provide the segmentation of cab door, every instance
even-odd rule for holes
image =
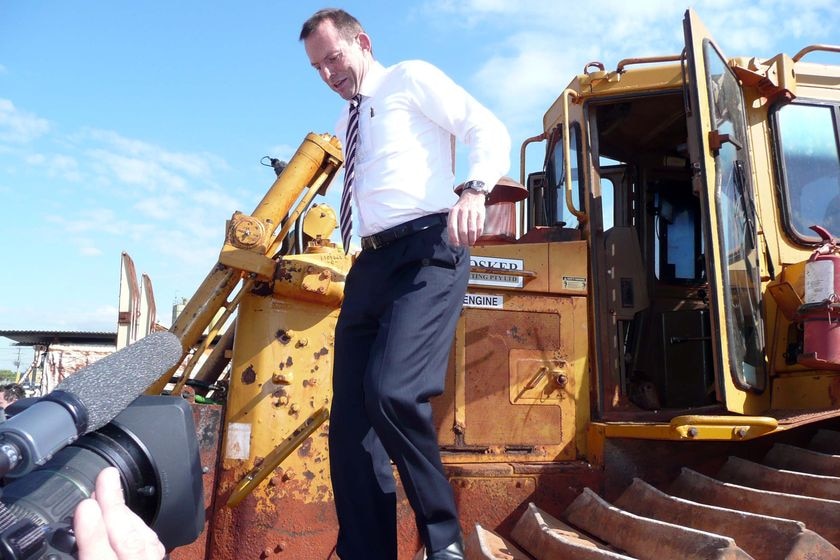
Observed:
[[[760,281],[756,220],[746,123],[746,109],[740,83],[695,13],[689,9],[685,14],[684,25],[688,64],[686,80],[688,89],[688,142],[693,174],[693,190],[700,198],[703,211],[706,264],[713,331],[717,398],[732,412],[755,414],[766,408],[767,378],[764,328],[760,305]]]

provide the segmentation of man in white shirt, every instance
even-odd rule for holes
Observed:
[[[361,236],[362,249],[346,279],[344,300],[336,328],[333,391],[329,437],[332,480],[339,526],[337,552],[342,560],[397,560],[395,484],[390,461],[397,466],[402,484],[415,513],[419,533],[430,560],[463,559],[462,537],[452,490],[443,470],[428,398],[442,393],[447,362],[469,275],[469,247],[482,235],[486,196],[509,167],[510,138],[502,122],[436,67],[421,61],[407,61],[386,68],[373,58],[371,40],[356,19],[341,9],[320,10],[304,23],[300,36],[311,64],[330,88],[350,103],[344,106],[336,129],[345,149],[345,186],[341,222],[345,239],[351,219]],[[469,147],[469,164],[460,196],[454,194],[453,136]]]

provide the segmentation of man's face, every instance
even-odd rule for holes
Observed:
[[[11,404],[11,403],[6,400],[4,395],[1,391],[0,394],[0,408],[4,408]]]
[[[348,100],[359,93],[360,85],[370,62],[370,39],[366,34],[360,33],[350,41],[344,40],[331,21],[325,20],[304,40],[304,46],[311,64],[318,72],[321,78],[329,87],[343,98]]]

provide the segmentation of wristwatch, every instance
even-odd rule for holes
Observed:
[[[490,194],[490,189],[488,189],[483,181],[477,180],[471,180],[463,183],[463,188],[461,192],[463,193],[464,190],[469,189],[482,194],[487,198]]]

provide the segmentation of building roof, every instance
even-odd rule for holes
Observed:
[[[46,331],[24,330],[0,330],[0,337],[4,337],[12,340],[19,346],[30,346],[68,343],[83,344],[115,345],[117,338],[117,332],[95,332],[73,331]]]

